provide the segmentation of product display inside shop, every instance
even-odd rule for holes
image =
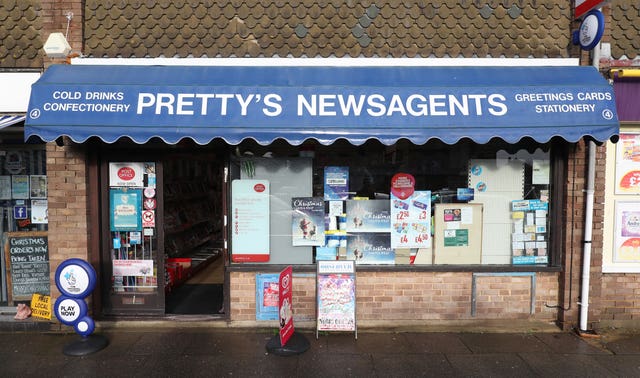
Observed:
[[[552,203],[552,143],[542,144],[527,140],[515,145],[496,140],[483,145],[464,140],[452,146],[435,140],[419,146],[401,140],[389,147],[372,140],[361,146],[354,146],[343,140],[327,146],[309,142],[299,148],[277,143],[266,147],[244,142],[231,162],[230,251],[234,263],[309,264],[319,260],[354,260],[359,265],[393,266],[398,265],[550,265],[549,245],[552,233],[549,213]]]

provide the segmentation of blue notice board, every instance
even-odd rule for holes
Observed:
[[[278,306],[279,284],[279,274],[275,273],[271,274],[256,274],[256,320],[278,320]]]

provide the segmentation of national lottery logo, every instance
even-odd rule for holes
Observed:
[[[71,292],[72,293],[77,293],[81,291],[81,289],[76,286],[77,284],[77,279],[75,274],[73,270],[69,270],[64,274],[64,278],[67,284],[67,291]]]
[[[609,109],[605,109],[602,111],[602,115],[604,119],[609,120],[613,119],[614,117],[614,112]]]

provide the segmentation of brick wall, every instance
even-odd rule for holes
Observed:
[[[363,326],[374,326],[382,324],[401,326],[400,322],[413,325],[426,324],[430,321],[446,321],[500,319],[523,319],[550,322],[556,321],[557,311],[553,306],[558,303],[558,273],[537,273],[536,280],[535,313],[530,316],[530,305],[531,287],[529,277],[478,277],[476,284],[477,312],[474,318],[471,314],[472,273],[432,272],[357,272],[356,294],[357,322]],[[245,325],[254,324],[270,324],[267,322],[256,322],[256,297],[255,277],[258,272],[232,272],[230,278],[231,322]],[[309,325],[315,321],[315,275],[296,276],[294,271],[293,284],[294,321]]]
[[[573,152],[569,154],[567,169],[566,196],[566,205],[563,220],[565,225],[564,260],[562,264],[564,268],[562,292],[562,305],[564,309],[560,314],[559,321],[565,329],[573,328],[579,325],[580,305],[581,299],[582,265],[584,249],[584,229],[588,159],[588,144],[581,141],[571,148]],[[591,251],[588,326],[600,321],[603,309],[600,302],[602,279],[602,257],[604,210],[605,168],[605,146],[597,146],[596,151],[596,169],[594,194],[593,221]]]
[[[608,274],[603,276],[602,283],[602,290],[603,294],[600,300],[601,310],[602,308],[601,321],[604,324],[609,324],[619,326],[630,326],[634,323],[640,326],[640,275],[632,273],[630,274]]]
[[[65,34],[66,38],[72,49],[72,54],[81,54],[83,46],[83,29],[82,25],[83,17],[83,1],[79,0],[67,0],[63,1],[55,0],[41,0],[41,12],[40,16],[43,28],[43,41],[46,41],[50,33],[57,32]],[[55,59],[44,57],[45,68],[52,64],[59,63],[63,63],[66,59]],[[69,25],[67,15],[72,14]],[[67,25],[69,26],[67,31]]]
[[[69,258],[77,258],[88,259],[88,211],[85,157],[82,149],[71,146],[60,147],[53,143],[48,143],[46,147],[47,161],[48,193],[48,213],[49,217],[48,232],[48,238],[50,255],[51,285],[52,296],[59,296],[58,292],[54,282],[55,271],[60,263]]]

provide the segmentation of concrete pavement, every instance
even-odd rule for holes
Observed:
[[[357,341],[352,333],[324,333],[316,340],[314,331],[297,330],[311,343],[308,351],[295,356],[280,356],[267,353],[266,344],[276,335],[275,330],[252,329],[196,328],[114,328],[95,332],[109,340],[109,346],[95,353],[77,357],[64,355],[63,348],[70,343],[77,342],[80,337],[74,333],[30,332],[0,332],[0,376],[7,377],[232,377],[415,377],[419,376],[464,377],[640,377],[640,336],[633,333],[608,332],[597,338],[582,338],[571,332],[510,333],[406,332],[387,333],[359,331]]]

